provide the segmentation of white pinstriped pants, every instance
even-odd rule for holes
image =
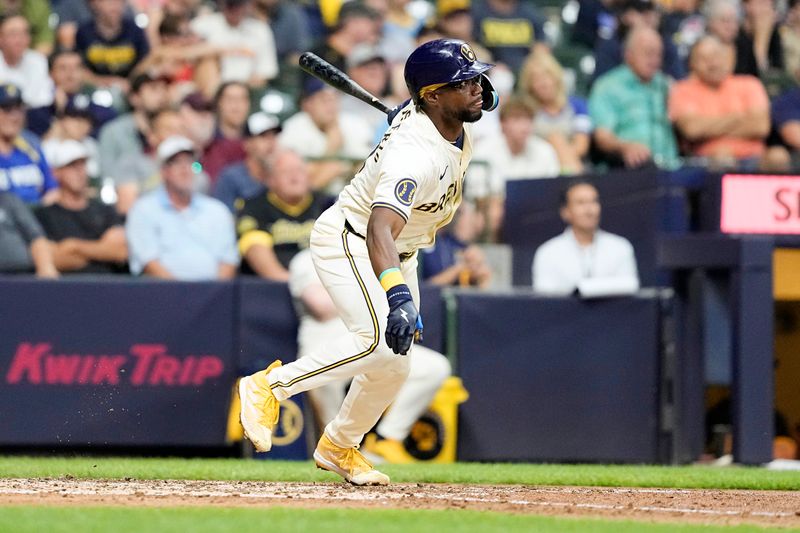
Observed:
[[[298,393],[341,380],[353,378],[350,389],[337,415],[327,426],[325,431],[334,443],[343,447],[351,447],[359,444],[366,432],[370,430],[394,399],[409,373],[409,360],[407,356],[397,355],[387,345],[384,337],[387,316],[389,309],[384,290],[373,272],[368,254],[365,240],[344,229],[345,219],[338,205],[334,205],[319,217],[312,232],[310,247],[314,264],[320,279],[332,298],[342,320],[350,332],[349,336],[326,340],[318,351],[271,371],[268,377],[272,390],[278,400],[282,401]],[[401,271],[411,291],[415,304],[419,307],[416,256],[401,264]]]
[[[440,387],[451,373],[450,364],[446,356],[419,344],[408,354],[410,367],[409,375],[398,392],[394,401],[382,417],[376,429],[379,434],[386,438],[402,441],[408,436],[413,425],[421,415],[425,413]],[[322,425],[326,425],[335,418],[344,399],[347,381],[329,383],[308,391],[318,422]],[[314,350],[301,350],[297,357],[303,357]]]

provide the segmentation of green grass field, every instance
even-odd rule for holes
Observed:
[[[183,533],[217,532],[228,531],[239,533],[312,532],[364,531],[386,533],[441,533],[445,531],[472,532],[534,532],[575,533],[587,531],[605,533],[671,533],[762,532],[768,529],[749,526],[724,527],[720,526],[696,526],[527,516],[470,511],[320,509],[316,510],[279,508],[266,509],[220,508],[108,508],[86,507],[64,508],[20,507],[0,507],[0,531],[64,533],[91,532],[139,533],[153,531]]]
[[[665,524],[543,517],[472,511],[327,509],[271,508],[262,509],[209,507],[153,508],[0,506],[0,531],[61,531],[73,533],[88,531],[174,531],[178,532],[245,531],[385,531],[389,532],[448,531],[660,532],[764,531],[763,527],[743,526],[732,527]],[[581,485],[638,487],[800,490],[800,472],[774,472],[753,468],[500,464],[459,464],[451,465],[418,464],[387,466],[383,469],[397,482],[551,485]],[[316,470],[311,462],[298,462],[225,459],[165,459],[66,457],[31,457],[9,456],[0,458],[0,477],[72,477],[80,479],[124,479],[258,480],[267,481],[338,481],[337,476]]]
[[[770,490],[800,490],[800,472],[774,472],[759,468],[738,467],[720,468],[701,466],[648,466],[566,465],[457,463],[444,464],[385,465],[381,468],[396,482],[493,484],[618,486],[633,487],[748,489]],[[340,479],[335,475],[315,469],[312,462],[274,461],[225,459],[38,457],[14,457],[0,457],[0,477],[58,477],[68,475],[78,478],[93,479],[106,478],[228,480],[274,481],[335,481]]]

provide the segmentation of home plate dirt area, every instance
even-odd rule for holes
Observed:
[[[250,507],[285,506],[311,508],[321,507],[439,509],[464,509],[527,514],[626,519],[659,522],[684,522],[732,525],[743,524],[800,528],[800,492],[733,490],[708,490],[490,485],[419,484],[393,484],[387,487],[355,487],[342,483],[309,483],[154,480],[82,480],[67,478],[44,478],[40,479],[0,479],[0,505],[151,506],[207,506]]]

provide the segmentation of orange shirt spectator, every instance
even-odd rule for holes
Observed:
[[[728,78],[715,88],[707,86],[697,79],[692,78],[676,83],[672,90],[669,105],[670,119],[687,114],[708,117],[721,117],[736,113],[745,113],[752,110],[769,111],[769,102],[767,94],[760,80],[750,75],[735,75]],[[722,135],[715,138],[710,138],[693,145],[692,155],[712,156],[722,150],[729,153],[737,159],[742,159],[761,156],[765,150],[765,142],[763,138],[744,138],[731,135]]]
[[[693,49],[690,62],[691,76],[687,79],[676,83],[672,88],[669,100],[669,116],[688,147],[688,154],[716,159],[735,159],[740,161],[745,159],[760,158],[766,151],[765,140],[769,132],[769,100],[763,84],[757,78],[747,75],[732,75],[732,50],[713,37],[704,37]]]

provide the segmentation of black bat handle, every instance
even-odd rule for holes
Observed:
[[[299,59],[299,65],[306,72],[310,74],[335,88],[342,91],[363,101],[385,113],[389,113],[390,109],[386,105],[373,95],[368,92],[337,68],[311,52],[304,52]]]

